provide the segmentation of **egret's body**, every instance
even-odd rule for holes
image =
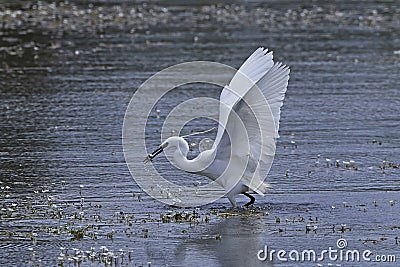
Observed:
[[[235,196],[242,193],[252,199],[246,205],[254,203],[254,197],[247,192],[255,192],[262,195],[272,186],[262,181],[266,178],[261,175],[262,165],[271,164],[274,156],[276,139],[278,134],[280,112],[289,79],[289,69],[279,63],[273,64],[272,52],[259,48],[246,60],[232,79],[229,85],[224,88],[220,97],[220,111],[218,132],[212,149],[201,152],[197,157],[191,160],[186,158],[189,151],[189,145],[182,137],[174,136],[164,141],[158,149],[147,157],[151,160],[164,150],[171,162],[179,168],[187,172],[194,173],[206,176],[215,181],[225,189],[232,206],[236,206]]]

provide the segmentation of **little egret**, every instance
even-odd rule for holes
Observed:
[[[173,164],[187,172],[203,175],[215,181],[225,189],[226,195],[233,207],[237,206],[235,197],[239,194],[247,196],[250,200],[245,206],[252,205],[256,199],[248,193],[255,192],[263,196],[271,187],[260,174],[262,163],[271,166],[275,150],[276,139],[278,135],[280,113],[288,83],[290,69],[280,63],[274,63],[272,52],[260,47],[246,60],[233,77],[229,84],[222,91],[220,97],[220,105],[219,124],[216,139],[212,148],[201,152],[197,157],[191,160],[186,158],[190,147],[183,137],[173,136],[164,141],[157,150],[147,156],[146,161],[150,161],[163,151],[171,155],[170,159]],[[272,122],[272,127],[264,127],[269,117]],[[257,113],[263,115],[257,119]],[[230,167],[230,171],[225,170]]]

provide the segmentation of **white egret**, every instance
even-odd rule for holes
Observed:
[[[280,63],[274,63],[272,52],[260,47],[246,60],[236,73],[228,85],[222,90],[220,98],[220,105],[219,126],[213,148],[200,153],[197,157],[191,160],[186,158],[190,147],[183,137],[173,136],[165,140],[157,150],[147,156],[146,161],[150,161],[163,151],[171,153],[169,158],[173,164],[189,173],[194,173],[206,176],[215,181],[225,189],[227,196],[233,207],[237,207],[235,197],[240,193],[251,199],[245,206],[253,204],[255,199],[249,192],[255,192],[262,195],[272,187],[267,183],[263,181],[265,177],[260,176],[261,164],[271,164],[274,156],[276,140],[278,133],[280,113],[288,83],[290,69]],[[269,112],[273,126],[268,129],[262,127],[265,122],[251,115],[258,112]],[[230,172],[226,173],[227,166],[231,166]],[[243,75],[245,76],[247,81],[243,81]],[[257,92],[261,93],[261,100]]]

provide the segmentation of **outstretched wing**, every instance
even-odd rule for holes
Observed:
[[[216,158],[223,159],[233,156],[245,158],[248,162],[243,182],[252,189],[259,193],[263,193],[268,186],[262,182],[266,176],[263,172],[270,169],[275,150],[276,139],[278,135],[280,112],[289,79],[289,68],[279,63],[277,63],[267,69],[259,80],[256,81],[256,86],[252,87],[233,104],[229,111],[228,119],[220,140],[217,139],[217,148]],[[231,87],[231,83],[228,88],[236,88],[236,85]],[[226,94],[232,98],[232,95]]]
[[[284,99],[288,84],[290,71],[289,67],[281,64],[283,63],[277,62],[256,84],[260,90],[268,103],[273,116],[276,132],[276,137],[279,138],[278,132],[279,128],[280,112],[280,108],[282,107]],[[255,107],[261,104],[259,100],[253,98],[249,95],[244,97],[244,100],[251,106]]]
[[[241,98],[264,76],[273,65],[273,57],[272,52],[268,52],[268,49],[260,47],[244,62],[227,86],[225,86],[220,95],[220,103],[219,124],[215,144],[218,145],[225,131],[230,113],[234,105],[238,103]]]

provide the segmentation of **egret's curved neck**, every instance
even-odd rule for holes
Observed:
[[[213,159],[209,154],[213,152],[209,151],[206,151],[201,153],[195,158],[191,160],[187,159],[187,153],[189,152],[183,153],[178,149],[177,148],[173,155],[173,159],[175,164],[181,169],[187,172],[196,173],[194,172],[199,172],[203,170],[209,166]]]

